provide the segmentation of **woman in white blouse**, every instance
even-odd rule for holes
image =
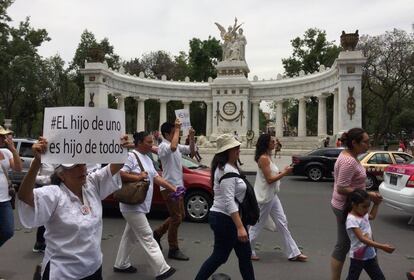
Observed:
[[[198,280],[207,280],[216,270],[220,266],[225,263],[233,249],[238,257],[240,272],[244,280],[255,280],[254,272],[251,260],[251,250],[247,231],[240,218],[238,205],[236,201],[243,201],[246,191],[246,184],[241,178],[235,177],[224,179],[220,182],[220,178],[227,173],[236,173],[240,174],[237,163],[239,156],[241,143],[236,140],[233,135],[225,134],[217,138],[217,150],[211,164],[211,176],[214,192],[214,201],[209,214],[209,223],[214,233],[214,248],[212,254],[203,264],[195,279]]]
[[[0,247],[9,239],[13,236],[14,232],[14,222],[13,211],[11,201],[12,198],[9,193],[9,187],[8,176],[7,172],[11,169],[15,171],[21,171],[22,167],[21,160],[12,140],[11,135],[12,131],[4,129],[1,125],[0,127],[0,162],[1,166],[0,171]]]
[[[255,159],[258,165],[257,173],[254,187],[256,196],[260,210],[260,217],[258,223],[250,228],[249,232],[251,248],[255,248],[255,243],[258,236],[265,225],[269,215],[282,235],[284,244],[284,251],[290,261],[306,261],[308,257],[301,253],[292,237],[287,225],[287,219],[283,209],[283,207],[277,195],[280,184],[280,179],[289,174],[293,168],[289,166],[285,167],[282,173],[272,161],[271,153],[275,149],[276,141],[270,134],[261,134],[256,144]],[[252,250],[252,260],[259,260],[259,258],[254,250]]]
[[[42,279],[102,279],[102,258],[101,247],[102,225],[102,207],[101,200],[119,188],[121,184],[119,172],[123,164],[111,164],[93,173],[87,174],[86,164],[60,164],[55,171],[55,177],[57,181],[50,185],[34,189],[36,176],[41,165],[41,154],[47,150],[47,142],[45,138],[40,137],[38,142],[33,145],[34,159],[29,170],[20,187],[18,194],[18,204],[20,220],[25,227],[37,227],[44,225],[46,229],[45,235],[46,247],[42,265]],[[123,143],[128,139],[124,136]]]

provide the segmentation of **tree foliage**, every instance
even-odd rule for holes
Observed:
[[[363,92],[363,106],[365,115],[364,120],[364,127],[374,134],[375,142],[383,135],[390,132],[399,132],[398,129],[407,129],[404,124],[403,118],[407,117],[414,100],[414,34],[409,34],[402,30],[395,29],[378,36],[362,36],[358,47],[367,59],[367,61],[364,67],[362,88]]]
[[[293,49],[293,54],[288,58],[282,59],[282,62],[285,69],[285,74],[290,77],[297,76],[302,69],[306,73],[312,73],[318,71],[319,67],[322,65],[330,67],[338,56],[341,49],[332,42],[327,41],[326,31],[315,28],[310,28],[304,32],[303,38],[297,37],[290,41]]]
[[[341,48],[336,45],[332,42],[327,41],[326,31],[315,28],[311,28],[306,30],[302,38],[297,37],[290,41],[293,49],[292,56],[282,59],[282,61],[285,71],[285,76],[292,77],[298,76],[300,71],[302,70],[306,73],[313,73],[318,71],[320,66],[323,65],[330,68],[338,56]],[[306,105],[307,108],[306,119],[308,134],[312,135],[316,135],[317,130],[318,100],[316,97],[310,97]],[[297,127],[298,115],[298,102],[295,100],[283,103],[287,115],[288,123],[287,131],[289,134],[293,127]],[[333,98],[328,96],[327,101],[327,113],[328,132],[332,131],[332,114]]]

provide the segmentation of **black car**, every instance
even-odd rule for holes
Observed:
[[[320,148],[322,149],[317,149],[310,152],[306,155],[300,156],[296,155],[292,156],[293,171],[293,175],[302,176],[307,176],[310,180],[315,181],[320,181],[323,177],[329,178],[333,177],[333,172],[335,163],[337,158],[343,149],[344,148]]]

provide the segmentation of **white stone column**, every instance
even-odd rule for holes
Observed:
[[[306,132],[307,128],[306,127],[306,99],[308,98],[302,97],[299,99],[298,118],[298,137],[306,137],[307,133]]]
[[[283,137],[283,102],[282,100],[280,101],[276,101],[276,137]]]
[[[213,118],[212,109],[212,101],[204,101],[207,107],[206,118],[206,135],[208,138],[211,134],[212,132],[212,122]]]
[[[120,110],[125,111],[125,97],[121,95],[118,95],[116,96],[117,100],[117,109]]]
[[[136,98],[136,99],[138,103],[137,110],[137,132],[144,131],[145,129],[145,101],[147,98],[140,97]]]
[[[160,114],[159,123],[159,127],[161,127],[161,125],[167,121],[167,106],[168,100],[162,99],[159,100],[160,106]]]
[[[252,105],[252,129],[255,135],[259,135],[259,110],[260,100],[253,100],[251,101]]]
[[[358,51],[341,51],[336,61],[337,62],[336,66],[338,70],[338,101],[337,128],[338,132],[346,131],[354,127],[362,127],[362,85],[361,87],[362,80],[363,66],[367,60],[359,49]]]
[[[326,136],[327,134],[327,123],[326,104],[326,98],[328,98],[324,95],[320,95],[319,97],[318,95],[318,127],[317,132],[318,130],[318,136]]]
[[[335,135],[339,132],[338,129],[338,105],[339,107],[338,100],[338,91],[336,88],[333,93],[334,100],[333,103],[333,134]]]
[[[182,102],[184,106],[184,109],[188,109],[189,113],[190,111],[190,104],[193,102],[185,100],[183,101]]]

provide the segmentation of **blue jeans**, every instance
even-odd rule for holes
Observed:
[[[9,239],[13,236],[14,232],[14,222],[13,211],[12,206],[10,201],[6,201],[4,202],[0,202],[0,247]]]
[[[385,278],[381,269],[377,261],[377,260],[376,256],[375,258],[367,260],[359,260],[351,258],[350,262],[351,262],[348,275],[347,280],[358,280],[361,273],[363,269],[366,271],[370,278],[370,279],[377,280],[385,280]]]
[[[217,269],[220,266],[226,262],[232,250],[234,249],[239,261],[239,269],[242,276],[243,280],[253,280],[255,279],[253,267],[251,260],[251,251],[250,242],[240,242],[237,237],[237,229],[231,217],[221,213],[211,211],[209,215],[209,223],[214,233],[214,248],[212,254],[203,264],[195,279],[198,280],[207,280]]]

